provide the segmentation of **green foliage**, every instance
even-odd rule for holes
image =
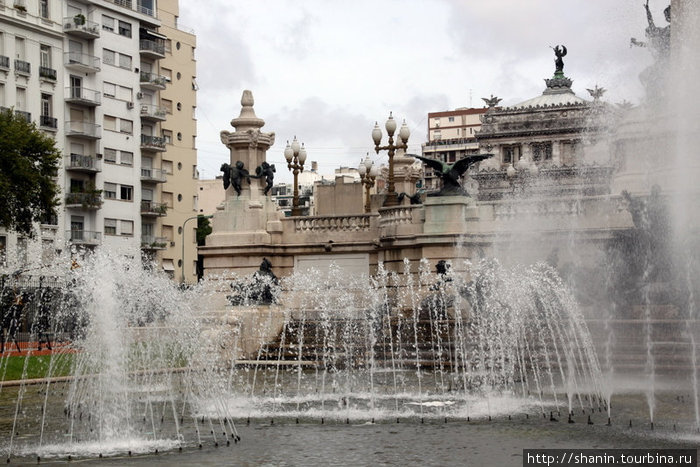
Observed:
[[[34,236],[33,222],[38,222],[55,215],[55,208],[59,203],[59,188],[55,179],[60,161],[61,155],[53,139],[37,129],[35,123],[29,123],[22,117],[15,115],[13,110],[0,110],[0,207],[0,226],[28,236]]]
[[[199,215],[197,219],[197,229],[196,233],[197,243],[198,246],[205,246],[205,237],[212,233],[212,228],[209,221],[208,217]]]

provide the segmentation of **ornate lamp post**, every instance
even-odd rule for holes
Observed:
[[[303,143],[300,145],[295,136],[291,144],[288,142],[284,151],[284,155],[288,163],[288,169],[292,171],[294,178],[293,207],[292,206],[291,216],[300,216],[302,213],[299,206],[298,173],[303,172],[303,168],[307,155]]]
[[[375,185],[375,181],[378,174],[378,167],[375,166],[367,154],[366,158],[359,165],[358,169],[362,183],[365,188],[365,194],[366,198],[364,207],[365,213],[370,213],[371,211],[370,189]]]
[[[382,132],[377,123],[372,131],[372,137],[375,144],[375,150],[378,154],[380,150],[387,150],[389,159],[389,170],[387,184],[387,195],[384,202],[384,206],[389,207],[398,205],[398,197],[395,190],[394,179],[394,168],[393,157],[397,149],[407,149],[407,143],[410,135],[410,131],[404,120],[399,131],[398,140],[395,145],[393,137],[396,130],[397,125],[390,111],[390,115],[385,125],[386,130],[389,138],[387,146],[380,146],[382,137]]]

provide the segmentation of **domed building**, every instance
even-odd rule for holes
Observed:
[[[606,90],[596,87],[588,90],[593,97],[592,102],[577,96],[571,88],[572,80],[565,76],[562,70],[558,69],[551,79],[545,79],[546,87],[542,94],[514,105],[506,107],[497,107],[498,98],[483,99],[489,103],[489,109],[481,116],[482,126],[476,135],[481,153],[492,153],[496,156],[480,163],[477,173],[471,175],[479,184],[478,196],[479,200],[500,199],[510,193],[527,194],[558,193],[594,195],[608,192],[612,169],[607,154],[597,155],[594,150],[596,143],[605,138],[616,116],[613,107],[599,100]]]

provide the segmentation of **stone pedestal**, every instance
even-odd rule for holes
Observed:
[[[449,234],[454,233],[458,234],[466,232],[468,222],[478,219],[479,215],[475,200],[473,198],[465,196],[437,196],[435,197],[427,197],[424,203],[425,211],[425,222],[423,232],[425,234]]]

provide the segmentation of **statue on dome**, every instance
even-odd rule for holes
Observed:
[[[563,57],[567,55],[567,48],[563,45],[558,45],[553,48],[556,57],[555,62],[555,75],[559,74],[563,75],[563,70],[564,66]]]

